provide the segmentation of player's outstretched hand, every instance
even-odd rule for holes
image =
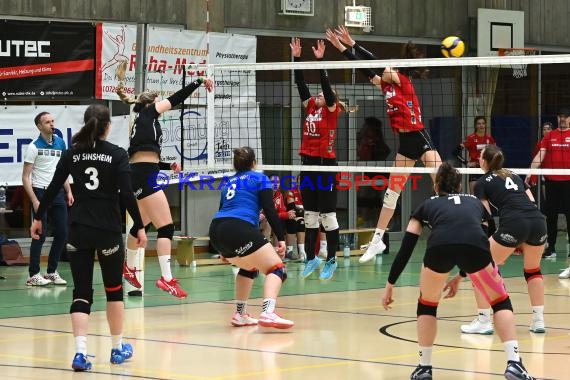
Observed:
[[[296,37],[292,39],[294,40],[290,43],[290,46],[293,58],[294,57],[300,57],[301,55],[302,50],[300,38]]]
[[[137,231],[137,247],[140,248],[145,248],[147,243],[147,238],[146,233],[144,228],[142,228]]]
[[[387,282],[385,287],[383,296],[382,297],[382,306],[387,310],[391,309],[392,307],[391,305],[394,301],[392,297],[393,295],[393,285]]]
[[[341,25],[335,29],[335,32],[338,38],[342,43],[351,47],[355,45],[355,41],[351,36],[348,30],[345,26]]]
[[[40,220],[36,220],[34,219],[30,228],[30,237],[31,235],[32,239],[39,240],[42,232],[42,223]]]
[[[279,257],[283,258],[285,255],[286,249],[286,245],[284,241],[279,241],[276,247],[275,248],[276,251],[279,256]]]
[[[209,78],[205,78],[203,83],[204,85],[204,86],[208,92],[212,92],[214,88],[214,82],[213,80]]]
[[[326,46],[323,40],[317,40],[317,44],[316,48],[314,45],[312,48],[315,58],[319,59],[323,59],[326,47]]]
[[[178,162],[173,162],[170,166],[171,170],[173,170],[177,175],[182,169],[181,164],[177,163]]]
[[[459,285],[462,280],[462,278],[460,275],[456,275],[456,276],[447,282],[443,290],[443,292],[447,292],[444,297],[445,299],[454,297],[457,293]]]
[[[326,37],[329,42],[336,48],[340,51],[342,51],[346,49],[346,47],[342,44],[334,30],[330,29],[326,29]]]

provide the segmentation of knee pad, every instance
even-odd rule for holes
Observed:
[[[398,198],[400,197],[400,193],[399,193],[388,188],[385,193],[384,196],[383,203],[383,207],[385,207],[389,209],[395,209],[397,205]]]
[[[251,279],[255,279],[258,276],[259,272],[257,269],[247,270],[240,268],[237,274]]]
[[[494,304],[491,304],[494,313],[495,313],[501,310],[508,310],[513,311],[512,303],[511,302],[510,297],[507,296],[507,298]]]
[[[297,228],[297,232],[305,232],[305,223],[304,219],[300,219],[296,221]]]
[[[496,304],[503,301],[509,297],[505,287],[503,278],[499,275],[498,267],[494,264],[492,273],[488,273],[485,268],[477,272],[469,274],[468,275],[474,285],[483,295],[490,305]],[[489,289],[494,293],[489,294]]]
[[[436,317],[437,313],[438,303],[436,302],[431,302],[424,300],[420,297],[419,299],[418,297],[417,312],[417,316],[426,315],[430,315]]]
[[[287,270],[284,264],[282,263],[278,263],[267,272],[266,275],[273,274],[274,274],[279,277],[282,281],[283,284],[286,281],[287,277]]]
[[[531,280],[535,279],[536,278],[543,278],[543,276],[541,272],[540,267],[539,268],[531,269],[524,269],[524,276],[527,283]]]
[[[319,228],[319,213],[315,211],[305,211],[305,227],[311,229],[315,229]]]
[[[107,302],[123,301],[123,289],[122,284],[117,285],[119,286],[111,287],[105,287],[106,298]]]
[[[294,220],[288,219],[285,224],[286,226],[286,233],[289,234],[295,234],[297,231],[297,224],[295,220]]]
[[[166,238],[172,240],[174,233],[175,227],[173,223],[169,224],[161,227],[157,229],[157,238]]]
[[[82,299],[74,299],[70,307],[70,314],[75,313],[81,313],[89,315],[90,313],[91,305],[84,300]]]
[[[91,305],[93,302],[93,290],[89,291],[85,291],[81,292],[74,289],[73,292],[73,301],[70,307],[70,313],[79,313],[90,314]]]
[[[339,229],[339,226],[336,215],[336,212],[332,212],[328,213],[325,213],[321,214],[322,220],[322,224],[326,232],[327,231],[333,231]]]

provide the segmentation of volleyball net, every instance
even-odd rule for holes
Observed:
[[[391,172],[398,146],[398,136],[392,132],[386,111],[384,94],[358,71],[362,68],[370,68],[380,74],[385,66],[416,71],[421,68],[428,73],[424,78],[411,78],[422,110],[421,118],[443,160],[455,160],[462,173],[480,173],[479,169],[462,167],[454,149],[473,131],[475,117],[484,116],[487,122],[487,132],[505,152],[506,165],[520,174],[547,172],[528,170],[537,142],[542,138],[541,125],[548,120],[556,127],[558,109],[570,106],[570,80],[565,77],[570,67],[570,55],[507,55],[498,57],[479,57],[362,61],[320,61],[192,66],[186,67],[193,72],[203,72],[215,81],[215,93],[207,94],[204,89],[198,90],[184,107],[183,125],[179,126],[180,113],[177,109],[165,116],[163,151],[166,159],[182,155],[185,159],[185,171],[208,173],[232,171],[232,148],[248,145],[255,149],[260,169],[283,173],[295,173],[301,170],[299,152],[305,113],[293,77],[293,70],[302,70],[312,96],[321,92],[319,69],[327,69],[331,84],[340,99],[351,107],[359,107],[356,112],[339,114],[335,145],[339,168],[303,167],[306,171]],[[424,174],[433,170],[417,168],[397,170]],[[463,158],[469,160],[467,152],[462,151]],[[520,75],[522,65],[527,75]]]

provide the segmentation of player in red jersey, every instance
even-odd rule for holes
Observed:
[[[303,126],[301,145],[299,152],[304,165],[337,166],[335,144],[338,118],[341,111],[351,111],[339,99],[331,87],[326,69],[320,69],[320,78],[322,90],[317,96],[312,97],[306,84],[301,70],[294,70],[294,76],[302,103],[306,110],[306,116]],[[339,227],[336,214],[337,193],[335,172],[302,172],[300,176],[301,180],[299,185],[304,202],[305,213],[306,243],[307,262],[301,277],[307,277],[319,267],[321,260],[315,256],[315,248],[319,226],[319,214],[327,236],[328,246],[326,263],[320,274],[320,279],[327,280],[331,278],[337,266],[336,259],[336,252],[339,240]],[[300,61],[302,46],[299,38],[295,38],[290,46],[295,61]],[[323,59],[325,48],[325,42],[318,39],[316,47],[312,47],[314,55],[317,60]]]
[[[292,210],[295,214],[294,218],[288,220],[286,225],[287,239],[288,243],[292,241],[292,234],[296,237],[298,252],[298,257],[295,257],[293,253],[293,244],[288,244],[285,258],[293,259],[298,258],[299,260],[306,261],[305,242],[305,230],[304,207],[301,194],[298,188],[292,187],[286,191],[285,198],[287,209],[290,213]]]
[[[439,167],[441,159],[431,139],[422,122],[421,108],[412,83],[408,75],[396,68],[386,66],[381,75],[377,75],[372,69],[358,69],[367,76],[371,83],[378,87],[384,95],[386,103],[386,110],[394,133],[398,133],[400,144],[394,163],[394,167],[413,167],[417,161],[421,160],[426,167]],[[374,258],[376,254],[383,252],[387,248],[382,240],[385,231],[394,214],[398,199],[409,173],[393,173],[403,181],[390,181],[390,186],[385,193],[382,207],[374,235],[365,253],[360,259],[361,264]],[[355,42],[350,35],[347,28],[340,26],[335,30],[327,29],[326,34],[328,41],[348,58],[354,60],[358,57],[364,59],[377,59],[373,54]],[[404,46],[404,58],[419,58],[415,44],[409,43]],[[352,49],[356,51],[356,55],[352,54]],[[436,174],[431,174],[433,181]],[[416,69],[417,73],[423,75],[420,71]],[[347,46],[353,48],[348,50]]]
[[[469,159],[467,163],[467,167],[472,168],[479,168],[479,159],[481,151],[488,145],[492,145],[496,144],[494,138],[488,133],[486,128],[487,124],[485,116],[476,116],[474,120],[474,126],[475,132],[467,136],[464,142],[457,146],[453,153],[458,158],[463,162],[464,161],[461,156],[461,152],[464,148],[468,150]],[[471,194],[473,194],[476,181],[483,175],[477,174],[469,174],[469,189]]]
[[[565,108],[558,111],[558,128],[553,130],[545,135],[541,141],[539,147],[539,151],[535,156],[531,164],[530,168],[559,169],[570,169],[570,109]],[[570,222],[570,199],[568,195],[570,192],[570,175],[545,175],[545,204],[544,211],[547,220],[548,240],[548,247],[544,252],[543,257],[556,257],[555,248],[557,237],[557,227],[558,213],[564,213],[567,223]]]

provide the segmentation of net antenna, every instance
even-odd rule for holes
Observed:
[[[501,48],[497,51],[499,56],[526,56],[535,55],[538,53],[537,49],[531,48]],[[513,69],[513,78],[520,79],[528,76],[527,68],[528,64],[513,64],[509,66]]]

